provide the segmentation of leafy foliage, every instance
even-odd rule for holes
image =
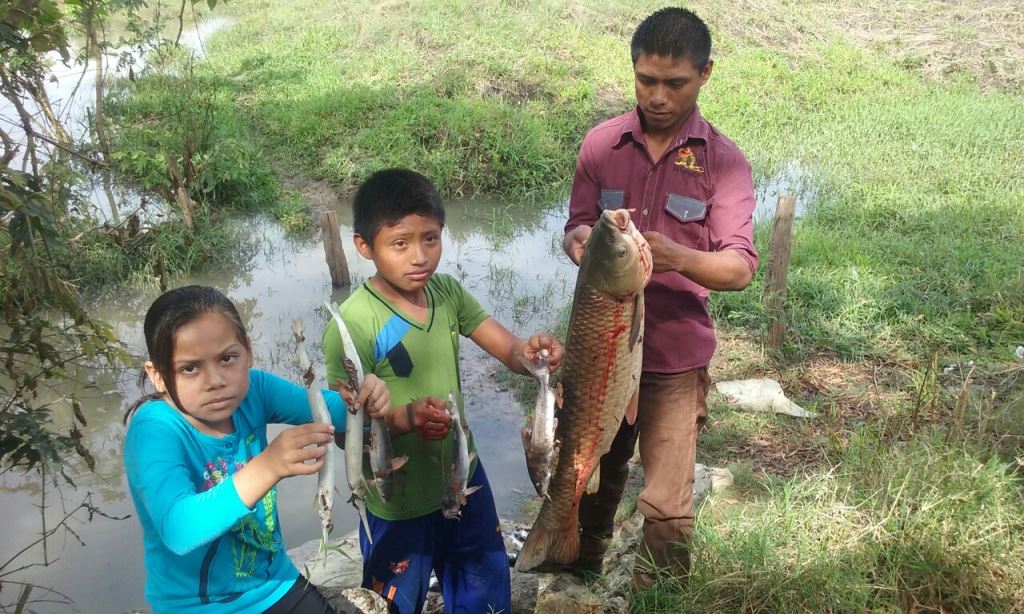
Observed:
[[[69,453],[78,453],[90,462],[89,452],[78,443],[80,436],[75,425],[67,434],[49,431],[53,407],[39,401],[39,389],[46,380],[63,376],[69,367],[83,360],[93,364],[117,361],[124,357],[109,327],[90,318],[81,305],[73,287],[59,276],[60,261],[66,258],[66,247],[58,232],[50,198],[55,188],[44,183],[45,179],[5,168],[0,169],[0,217],[5,221],[0,227],[0,246],[6,253],[0,264],[0,306],[5,334],[0,339],[0,356],[4,361],[4,378],[0,380],[0,466],[30,470],[44,463],[52,476],[61,474],[62,459]],[[74,400],[68,399],[59,405],[72,412]]]

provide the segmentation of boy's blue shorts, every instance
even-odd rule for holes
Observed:
[[[460,519],[445,519],[440,510],[418,518],[396,521],[385,520],[368,513],[369,526],[373,536],[373,545],[367,541],[365,530],[360,525],[360,542],[363,559],[363,586],[379,593],[391,604],[391,611],[403,614],[419,614],[424,606],[432,569],[440,583],[447,613],[462,613],[473,614],[511,612],[511,587],[509,563],[491,489],[482,465],[479,461],[468,486],[481,485],[481,489],[469,496]]]

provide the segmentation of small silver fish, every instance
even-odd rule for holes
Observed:
[[[323,566],[326,566],[326,552],[328,536],[333,527],[333,515],[334,476],[335,467],[333,442],[328,444],[323,464],[318,472],[317,488],[314,500],[314,507],[321,521],[322,537],[318,557],[322,557]],[[310,359],[304,345],[303,327],[300,320],[294,320],[292,326],[293,336],[297,346],[296,353],[307,393],[313,421],[329,425],[334,424],[321,391],[312,385],[315,377]]]
[[[548,487],[557,457],[557,443],[554,437],[558,421],[555,417],[556,393],[549,385],[549,358],[547,350],[542,350],[536,364],[532,363],[523,357],[518,357],[520,362],[538,382],[538,393],[533,413],[527,420],[527,424],[521,432],[529,475],[538,495],[548,498]]]
[[[457,402],[454,393],[449,393],[446,408],[452,420],[452,429],[454,456],[453,462],[442,502],[442,510],[445,518],[451,519],[461,517],[461,507],[465,505],[468,497],[481,488],[480,486],[466,487],[469,477],[470,466],[476,454],[470,454],[468,448],[468,440],[462,422]]]
[[[356,509],[370,543],[373,543],[366,513],[365,499],[368,489],[363,473],[363,461],[365,409],[349,407],[346,416],[345,447],[346,473],[347,482],[351,492],[349,501]],[[343,364],[349,377],[349,384],[355,391],[362,382],[362,369],[350,336],[339,313],[329,303],[325,304],[339,326],[339,331],[344,331],[341,335],[345,356]]]
[[[370,418],[369,462],[374,478],[374,484],[382,501],[387,501],[391,496],[394,486],[394,472],[407,462],[407,457],[393,458],[393,450],[390,434],[384,420],[380,418]],[[345,360],[351,360],[355,373],[356,380],[350,377],[353,387],[357,392],[364,378],[364,372],[350,334],[339,313],[331,304],[325,304],[337,322],[345,353]]]

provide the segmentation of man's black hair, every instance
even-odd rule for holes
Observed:
[[[375,236],[382,226],[393,225],[409,215],[415,214],[434,219],[443,226],[445,222],[445,213],[440,195],[431,181],[421,174],[408,169],[393,168],[376,171],[362,184],[356,193],[353,202],[353,231],[371,245]]]
[[[687,9],[672,7],[668,7],[659,10],[645,18],[635,31],[631,41],[631,49],[632,61],[634,66],[641,55],[651,55],[683,59],[688,58],[699,71],[703,72],[710,60],[711,46],[711,37],[707,25],[695,14]]]

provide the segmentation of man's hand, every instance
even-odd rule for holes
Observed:
[[[670,271],[680,272],[679,259],[680,253],[685,247],[678,244],[659,232],[652,231],[642,233],[650,246],[654,273]]]
[[[567,232],[563,240],[563,249],[567,255],[574,264],[579,265],[581,259],[584,253],[586,244],[592,233],[592,227],[587,225],[580,225]]]
[[[424,397],[413,402],[407,407],[408,416],[412,422],[410,430],[416,430],[424,440],[440,440],[445,438],[451,426],[451,418],[446,410],[445,401],[434,397]]]
[[[753,273],[747,260],[736,251],[729,249],[716,252],[707,252],[698,250],[676,243],[664,235],[653,230],[643,233],[651,248],[654,273],[670,271],[679,273],[707,289],[719,291],[727,290],[736,291],[746,288],[751,282]]]

